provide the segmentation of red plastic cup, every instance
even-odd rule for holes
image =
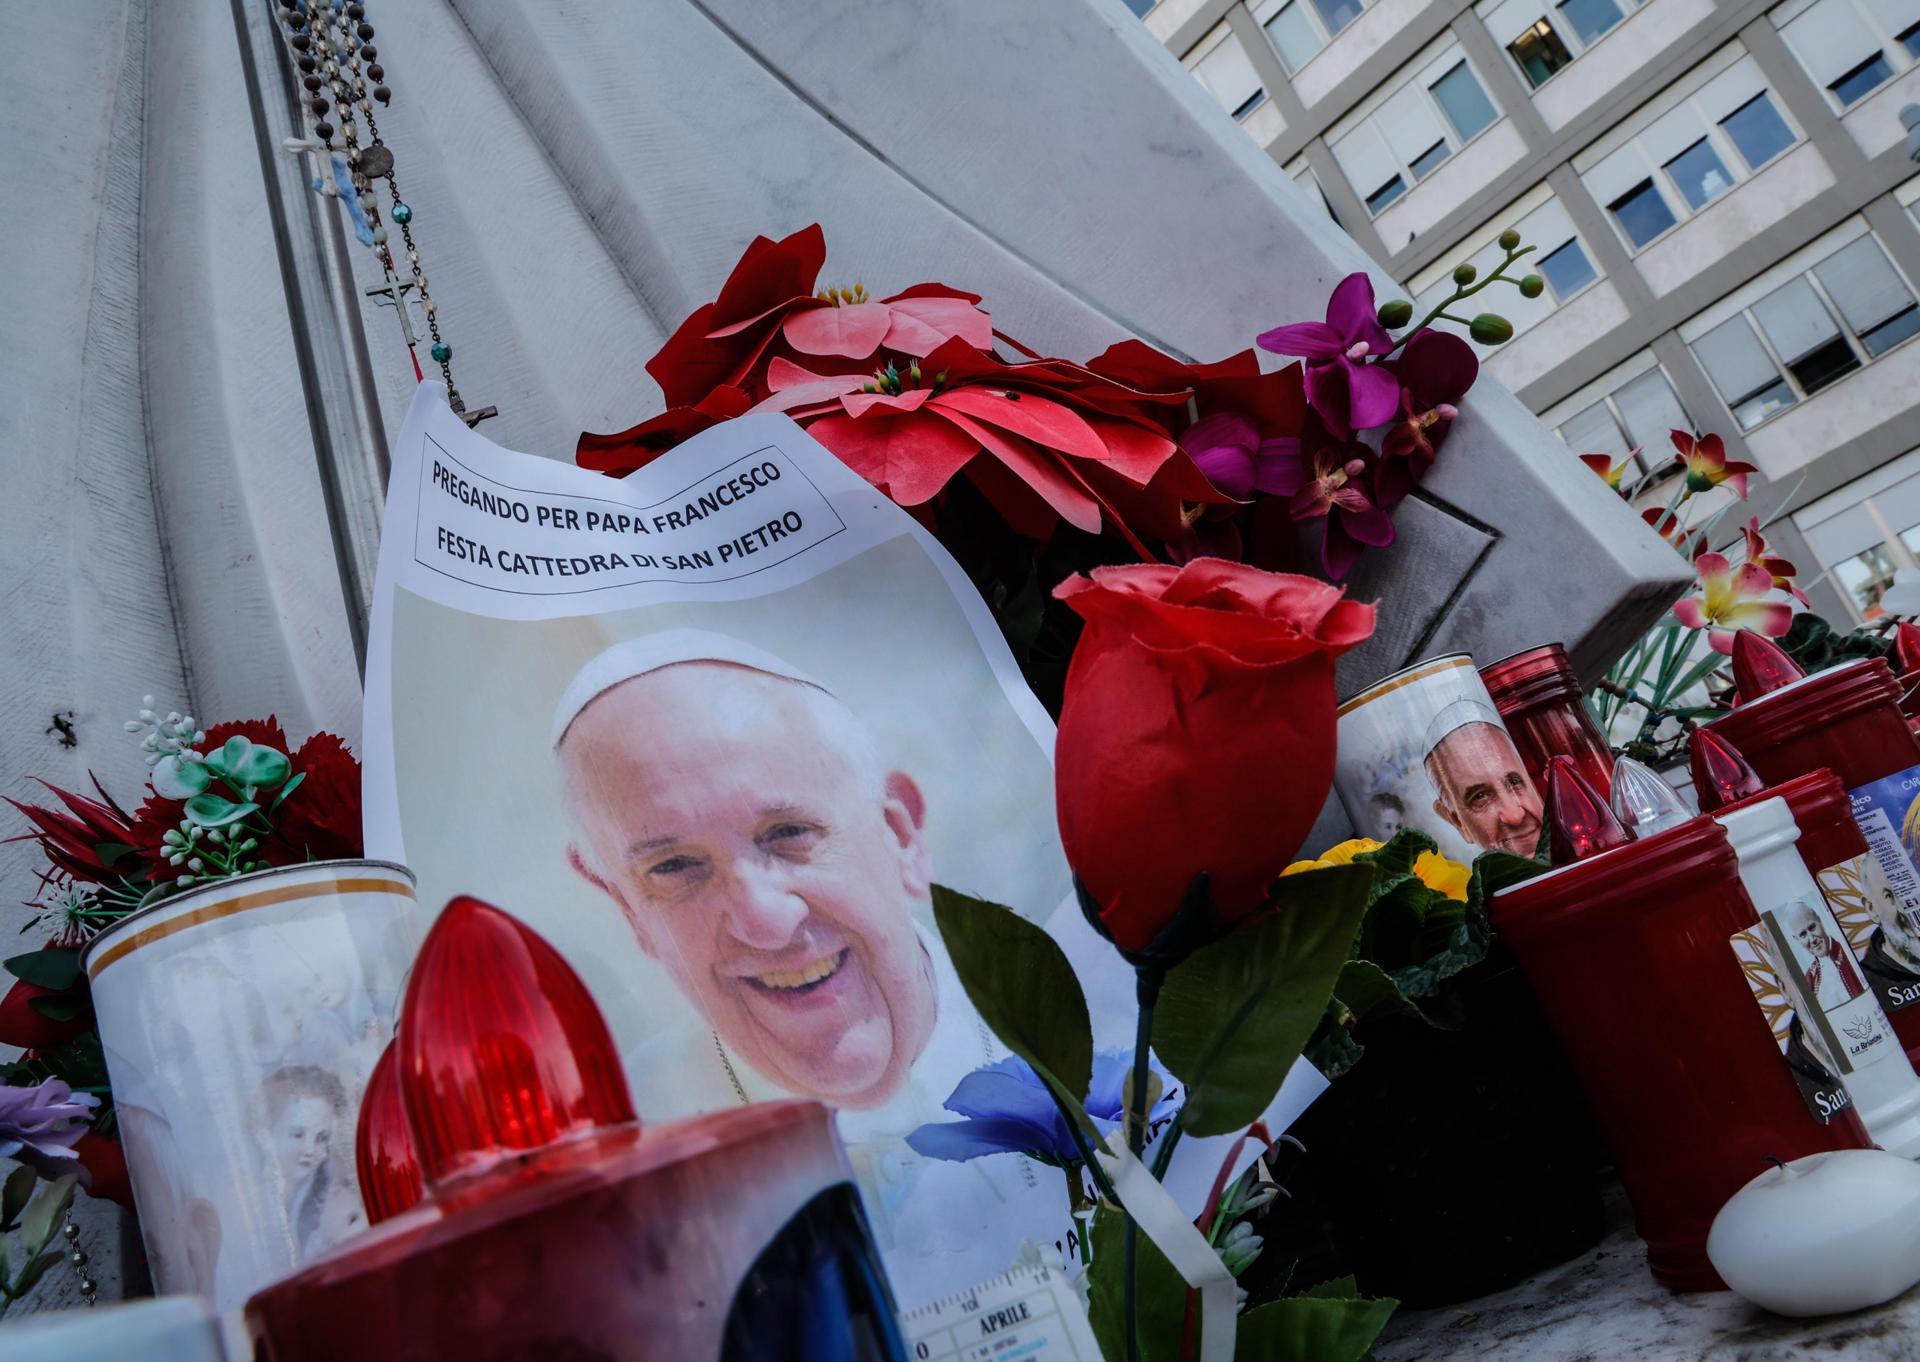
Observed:
[[[1545,770],[1549,758],[1562,754],[1573,759],[1581,774],[1603,798],[1610,798],[1613,758],[1609,744],[1583,703],[1581,686],[1562,645],[1556,642],[1532,648],[1480,668],[1481,676],[1535,784],[1544,791],[1546,783]]]
[[[1731,938],[1759,923],[1724,831],[1708,817],[1539,876],[1496,895],[1491,906],[1495,926],[1521,965],[1578,1077],[1618,1163],[1655,1278],[1676,1291],[1722,1289],[1704,1250],[1710,1223],[1727,1199],[1775,1158],[1786,1160],[1823,1150],[1872,1147],[1864,1127],[1849,1106],[1823,1125],[1808,1108],[1731,946]]]

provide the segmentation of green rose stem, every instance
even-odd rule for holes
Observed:
[[[1165,966],[1158,963],[1142,963],[1136,967],[1138,1015],[1132,1076],[1128,1096],[1127,1139],[1129,1151],[1137,1159],[1145,1147],[1150,1044],[1154,1011],[1166,973]],[[1137,1278],[1138,1228],[1136,1221],[1130,1215],[1125,1218],[1123,1229],[1123,1265],[1125,1316],[1129,1362],[1139,1362]]]

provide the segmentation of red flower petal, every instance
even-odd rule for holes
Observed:
[[[795,349],[809,354],[837,356],[862,360],[875,356],[889,330],[891,320],[888,308],[878,303],[861,303],[838,306],[825,306],[793,313],[783,322],[782,331],[786,339]]]
[[[981,451],[979,443],[949,423],[917,412],[898,414],[875,408],[863,416],[828,415],[807,426],[807,432],[834,453],[842,462],[904,507],[926,502]]]

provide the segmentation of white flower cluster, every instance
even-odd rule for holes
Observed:
[[[168,756],[181,756],[188,760],[198,760],[201,755],[195,746],[205,740],[205,732],[196,728],[196,721],[192,716],[169,711],[163,719],[156,714],[154,695],[142,696],[142,707],[136,720],[127,721],[122,727],[131,734],[144,734],[140,746],[150,767]]]

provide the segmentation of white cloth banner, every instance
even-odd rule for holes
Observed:
[[[801,1095],[833,1104],[900,1305],[908,1310],[1008,1267],[1025,1240],[1063,1242],[1071,1225],[1060,1173],[1011,1153],[952,1163],[919,1157],[905,1140],[922,1123],[958,1119],[941,1107],[963,1075],[1006,1054],[967,1001],[932,922],[928,887],[935,883],[1008,905],[1052,931],[1081,971],[1100,1049],[1131,1045],[1133,976],[1074,908],[1053,814],[1050,719],[1024,684],[991,615],[956,564],[921,527],[782,415],[749,416],[711,429],[623,480],[495,446],[452,415],[439,384],[422,384],[395,445],[366,676],[366,854],[409,864],[429,918],[456,894],[472,894],[521,917],[555,944],[587,981],[623,1051],[636,1109],[654,1124],[745,1102]],[[1184,1140],[1167,1183],[1195,1215],[1230,1141]],[[1301,1063],[1266,1118],[1277,1135],[1325,1084]]]

